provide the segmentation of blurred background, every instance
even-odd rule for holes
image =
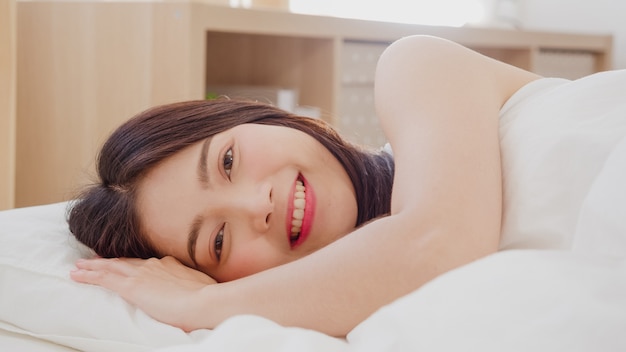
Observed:
[[[600,71],[626,68],[626,1],[614,0],[394,0],[376,1],[352,0],[70,0],[0,0],[0,209],[37,205],[72,199],[83,184],[93,179],[95,155],[100,145],[115,127],[135,113],[154,105],[189,99],[211,99],[221,95],[265,101],[299,114],[329,121],[351,140],[376,148],[384,144],[385,139],[378,126],[373,104],[373,74],[378,56],[393,41],[410,34],[429,34],[451,39],[491,57],[545,75],[574,79]]]
[[[614,68],[626,68],[626,22],[623,15],[626,11],[626,1],[616,0],[396,0],[374,1],[350,0],[281,0],[275,1],[231,0],[227,3],[233,6],[250,7],[268,7],[287,8],[292,11],[297,12],[356,18],[431,25],[464,26],[508,27],[526,30],[540,30],[610,34],[614,35]]]

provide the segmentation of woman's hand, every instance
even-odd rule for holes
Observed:
[[[78,282],[101,286],[116,292],[126,300],[135,305],[157,320],[180,328],[186,331],[190,331],[200,327],[190,325],[189,318],[197,314],[197,308],[194,304],[202,289],[208,285],[217,283],[212,278],[201,272],[185,266],[171,256],[160,259],[153,258],[145,260],[132,258],[96,259],[82,259],[76,262],[77,269],[71,272],[71,278]]]

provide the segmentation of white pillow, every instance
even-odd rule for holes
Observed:
[[[98,351],[137,351],[177,344],[193,342],[196,338],[209,332],[200,330],[192,334],[186,334],[181,330],[156,321],[127,303],[117,295],[99,287],[75,283],[68,277],[76,259],[93,255],[90,250],[75,240],[69,231],[65,215],[67,202],[49,205],[17,209],[0,212],[0,329],[16,334],[32,336],[81,350]]]

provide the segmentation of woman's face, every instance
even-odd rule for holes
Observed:
[[[308,134],[292,128],[251,124],[243,124],[192,145],[160,163],[146,175],[139,185],[138,204],[140,220],[149,239],[161,254],[174,256],[184,264],[202,271],[219,281],[229,281],[295,260],[322,248],[354,229],[357,213],[355,191],[345,170],[326,148]]]

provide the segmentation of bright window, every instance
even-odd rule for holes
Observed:
[[[484,20],[488,13],[483,0],[393,0],[375,1],[353,0],[290,0],[290,10],[294,12],[353,18],[416,24],[451,26],[462,26],[469,23],[479,23]]]

